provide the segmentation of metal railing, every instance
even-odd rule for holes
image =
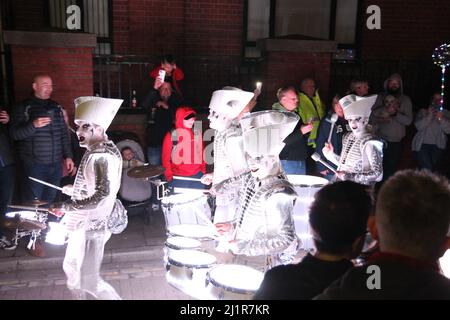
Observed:
[[[215,90],[227,85],[240,86],[245,89],[253,90],[254,83],[260,76],[259,61],[255,60],[242,61],[240,57],[234,56],[187,56],[177,60],[177,64],[185,72],[185,78],[181,83],[181,88],[185,102],[193,106],[202,108],[208,106],[211,94]],[[150,76],[150,71],[159,65],[159,56],[118,55],[95,55],[94,60],[94,92],[100,96],[125,99],[124,108],[130,108],[133,90],[136,91],[138,101],[144,98],[153,85],[153,80]]]
[[[349,87],[350,81],[355,78],[362,78],[369,81],[370,88],[370,92],[375,94],[382,91],[384,82],[392,73],[398,73],[402,76],[404,93],[410,96],[415,109],[425,106],[429,101],[431,94],[435,91],[440,90],[440,69],[432,64],[431,58],[428,60],[365,60],[345,63],[339,62],[333,62],[331,66],[330,85],[330,99],[334,93],[345,94]]]

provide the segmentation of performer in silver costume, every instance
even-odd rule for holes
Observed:
[[[75,122],[78,126],[77,133],[81,147],[88,148],[83,157],[73,186],[63,186],[63,192],[71,196],[71,199],[65,202],[53,205],[50,212],[58,216],[64,215],[60,222],[68,234],[68,243],[63,264],[63,268],[67,278],[67,285],[77,299],[86,299],[86,292],[98,299],[120,299],[114,288],[100,277],[100,270],[104,252],[104,246],[112,234],[106,227],[108,217],[115,206],[116,196],[120,186],[122,167],[122,160],[120,152],[113,142],[109,140],[105,133],[118,110],[123,100],[94,97],[80,97],[75,100]]]
[[[234,177],[239,177],[248,172],[248,166],[244,155],[241,129],[236,119],[253,97],[254,93],[231,87],[225,87],[224,89],[215,91],[212,96],[209,107],[210,111],[208,118],[210,121],[210,128],[215,129],[214,142],[214,173],[204,175],[201,180],[203,183],[208,184],[212,182],[212,191],[216,196],[216,207],[214,217],[214,221],[215,225],[232,221],[235,217],[236,212],[238,191],[241,186],[241,180]],[[227,188],[222,187],[227,180]]]
[[[292,213],[297,195],[292,184],[284,178],[279,158],[279,154],[284,146],[283,140],[292,132],[299,120],[299,116],[293,113],[270,110],[253,113],[243,117],[240,121],[243,133],[244,148],[251,174],[246,175],[243,186],[240,192],[239,204],[233,239],[229,244],[229,248],[234,254],[249,256],[263,256],[265,261],[264,269],[272,267],[276,264],[290,262],[292,256],[296,254],[298,245]],[[280,255],[289,248],[288,257],[287,261]]]
[[[339,100],[340,103],[343,108],[345,118],[348,122],[352,132],[347,133],[343,138],[341,155],[335,155],[332,144],[326,143],[322,151],[326,158],[338,166],[337,171],[336,178],[342,180],[349,180],[367,185],[373,185],[377,182],[381,181],[383,174],[382,160],[383,156],[383,143],[373,135],[368,124],[371,108],[375,102],[377,96],[361,97],[354,95],[348,95]]]

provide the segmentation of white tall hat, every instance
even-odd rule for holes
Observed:
[[[352,94],[345,96],[339,100],[340,105],[342,106],[345,118],[353,116],[357,116],[369,118],[370,116],[372,107],[376,101],[377,95],[373,95],[366,97],[362,97]]]
[[[96,124],[107,130],[120,107],[123,101],[122,99],[114,99],[91,96],[82,96],[84,97],[79,97],[74,100],[75,108],[75,118],[74,122],[77,123],[77,121],[84,121]]]
[[[214,91],[210,101],[209,108],[217,113],[227,115],[228,117],[233,119],[237,117],[254,96],[254,93],[241,90],[242,89],[231,87],[226,87],[221,90]]]
[[[255,157],[267,155],[279,155],[285,145],[284,140],[288,135],[292,133],[300,118],[296,113],[274,110],[266,110],[268,111],[263,111],[251,113],[245,116],[239,121],[243,132],[244,144],[244,149],[250,156]]]

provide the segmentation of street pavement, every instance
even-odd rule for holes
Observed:
[[[130,216],[128,225],[124,232],[118,235],[113,235],[106,245],[103,263],[101,271],[102,277],[112,285],[124,300],[188,300],[192,298],[168,284],[165,278],[165,269],[163,261],[163,248],[166,237],[163,214],[158,210],[152,216],[150,223],[146,224],[146,218],[139,214]],[[0,250],[0,300],[72,300],[71,295],[65,284],[65,276],[62,269],[62,264],[66,246],[57,246],[45,243],[46,257],[36,257],[29,254],[26,249],[28,241],[24,237],[19,244],[18,248],[12,251]]]

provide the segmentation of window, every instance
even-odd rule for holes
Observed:
[[[96,54],[111,54],[111,43],[110,20],[111,0],[49,0],[49,14],[50,26],[56,28],[67,29],[66,23],[68,16],[66,12],[68,6],[73,5],[78,5],[82,13],[81,22],[81,30],[88,33],[92,33],[97,35],[97,46],[94,52]]]
[[[318,0],[314,1],[306,0],[246,0],[245,58],[261,56],[256,46],[256,40],[271,37],[276,37],[294,35],[300,35],[313,38],[331,40],[337,41],[339,50],[336,54],[335,58],[343,57],[352,59],[354,56],[354,48],[356,40],[356,34],[358,6],[358,0]]]

